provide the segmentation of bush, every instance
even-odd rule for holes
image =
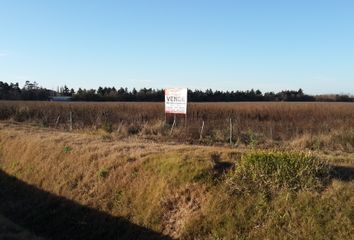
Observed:
[[[228,185],[232,192],[241,192],[264,191],[268,192],[285,188],[296,191],[301,190],[320,190],[329,179],[329,166],[324,162],[309,154],[292,152],[281,152],[275,151],[269,152],[259,151],[243,155],[236,167],[235,171],[231,172],[228,181]]]

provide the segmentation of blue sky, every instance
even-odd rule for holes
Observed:
[[[244,90],[253,88],[265,91],[276,91],[303,88],[305,92],[314,94],[323,93],[354,93],[354,1],[348,0],[284,0],[280,1],[264,0],[225,1],[189,0],[147,0],[143,1],[69,0],[52,1],[46,0],[0,0],[0,81],[24,83],[25,80],[38,81],[42,86],[54,89],[58,86],[66,84],[70,87],[96,88],[100,86],[146,87],[161,88],[175,86],[195,89]]]

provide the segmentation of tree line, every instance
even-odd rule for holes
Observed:
[[[164,90],[162,89],[143,88],[138,90],[134,88],[131,90],[121,87],[117,89],[114,87],[100,87],[97,89],[85,89],[79,88],[76,92],[72,87],[71,89],[66,85],[57,89],[56,91],[47,89],[39,86],[39,84],[35,82],[26,81],[23,87],[21,88],[18,83],[8,83],[0,81],[0,100],[36,100],[47,101],[52,99],[56,96],[63,96],[70,97],[72,101],[148,101],[155,102],[164,101]],[[204,91],[200,90],[188,90],[188,100],[194,102],[222,102],[245,101],[329,101],[354,102],[354,97],[349,95],[321,95],[313,96],[304,93],[302,89],[296,90],[285,90],[277,93],[271,92],[267,92],[263,93],[259,90],[235,91],[221,91],[209,89]]]

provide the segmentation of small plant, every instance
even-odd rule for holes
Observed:
[[[116,207],[120,207],[121,206],[123,202],[124,194],[122,190],[118,190],[115,195],[114,198],[114,204]]]
[[[13,161],[10,166],[11,169],[14,170],[19,166],[19,163],[17,161]]]
[[[259,145],[261,136],[258,132],[258,134],[250,129],[245,133],[242,133],[240,137],[241,138],[237,140],[240,141],[249,146],[252,148],[258,147],[256,146]]]
[[[248,132],[250,140],[249,145],[253,148],[257,146],[258,142],[257,136],[253,131],[249,130]]]
[[[99,170],[98,175],[99,177],[104,179],[108,177],[109,173],[108,169],[104,168],[103,168]]]
[[[132,178],[134,178],[138,177],[139,173],[137,169],[134,169],[131,174]]]
[[[69,146],[65,146],[64,149],[64,153],[68,153],[72,151],[72,148]]]

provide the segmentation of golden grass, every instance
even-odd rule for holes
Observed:
[[[276,193],[258,192],[234,195],[227,190],[228,174],[223,174],[236,166],[239,160],[248,150],[228,147],[163,144],[136,138],[126,138],[122,141],[99,134],[76,132],[71,133],[21,124],[0,123],[0,167],[3,171],[39,188],[113,215],[123,217],[136,224],[167,234],[173,238],[194,239],[354,239],[354,183],[352,178],[345,180],[333,178],[323,191],[312,191],[305,188],[295,192],[285,188],[278,189]],[[331,156],[326,152],[316,150],[313,154],[321,158],[326,155],[330,163],[344,162],[349,170],[354,168],[353,153],[331,152]]]

